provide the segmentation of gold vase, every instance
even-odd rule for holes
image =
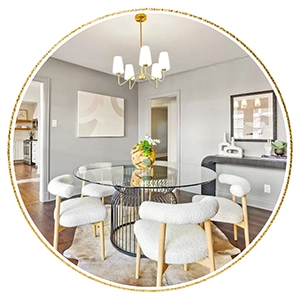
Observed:
[[[141,145],[136,145],[131,151],[131,158],[132,162],[136,168],[141,169],[146,168],[150,168],[154,163],[156,159],[156,153],[152,148],[149,156],[145,156],[143,152],[142,147]]]

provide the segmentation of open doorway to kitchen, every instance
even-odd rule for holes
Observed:
[[[151,132],[151,137],[160,139],[161,143],[157,145],[157,159],[160,160],[175,162],[179,162],[180,158],[180,149],[179,144],[180,130],[179,97],[179,93],[174,94],[166,95],[155,98],[150,99],[150,109],[149,109],[151,116],[149,119],[150,121],[150,130],[147,132]]]
[[[19,108],[15,128],[13,145],[14,143],[13,159],[15,168],[16,182],[23,190],[27,186],[32,190],[34,185],[35,192],[38,193],[39,200],[42,202],[49,200],[49,194],[47,188],[49,180],[49,99],[50,101],[49,92],[50,79],[37,76],[31,82],[24,96]]]

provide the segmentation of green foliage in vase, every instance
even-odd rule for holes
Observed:
[[[276,141],[272,141],[271,143],[273,147],[273,148],[278,149],[283,149],[286,147],[287,143],[284,142],[279,140],[274,140]]]
[[[30,131],[29,134],[29,138],[32,139],[34,138],[35,133],[32,131]]]
[[[149,157],[153,148],[154,145],[156,145],[161,142],[160,141],[159,139],[153,139],[148,135],[146,135],[145,138],[145,140],[140,141],[140,143],[139,144],[135,144],[135,148],[136,147],[140,145],[142,149],[143,153],[146,156],[144,157]],[[146,160],[144,161],[145,165],[147,165],[147,161]],[[150,166],[151,162],[149,159],[149,164]]]
[[[146,157],[150,156],[151,151],[152,147],[150,143],[146,140],[144,140],[140,142],[140,144],[142,147],[143,152]]]

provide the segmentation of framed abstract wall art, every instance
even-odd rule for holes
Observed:
[[[78,91],[78,137],[120,137],[124,136],[124,99],[112,96],[104,95],[81,91]]]

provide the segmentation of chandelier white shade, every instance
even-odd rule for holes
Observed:
[[[123,60],[121,56],[116,56],[114,57],[113,66],[113,73],[116,74],[122,74],[124,73],[124,69]]]
[[[151,75],[154,79],[161,79],[162,77],[162,72],[159,64],[158,63],[154,63],[152,66],[152,70]]]
[[[132,64],[126,64],[125,69],[124,79],[127,80],[129,80],[131,77],[134,81],[134,69]]]
[[[159,54],[159,58],[158,63],[163,71],[168,71],[170,68],[169,56],[167,52],[165,51],[164,51]]]
[[[142,67],[147,67],[152,65],[152,61],[150,47],[148,46],[143,46],[140,48],[139,61],[139,65]]]
[[[159,82],[163,82],[165,78],[165,73],[170,69],[170,65],[169,56],[167,52],[163,51],[159,54],[158,63],[152,63],[151,51],[149,46],[145,45],[142,45],[142,23],[146,21],[147,17],[145,14],[138,14],[135,16],[135,20],[140,23],[140,46],[139,61],[140,71],[135,73],[134,69],[132,64],[125,64],[125,74],[124,71],[124,67],[123,60],[121,56],[115,56],[113,60],[113,74],[118,75],[118,84],[123,85],[128,82],[129,84],[129,89],[132,89],[135,84],[138,80],[143,81],[147,80],[155,88],[157,88]],[[151,75],[146,69],[151,66]],[[121,75],[124,74],[124,80],[125,81],[121,82]]]

